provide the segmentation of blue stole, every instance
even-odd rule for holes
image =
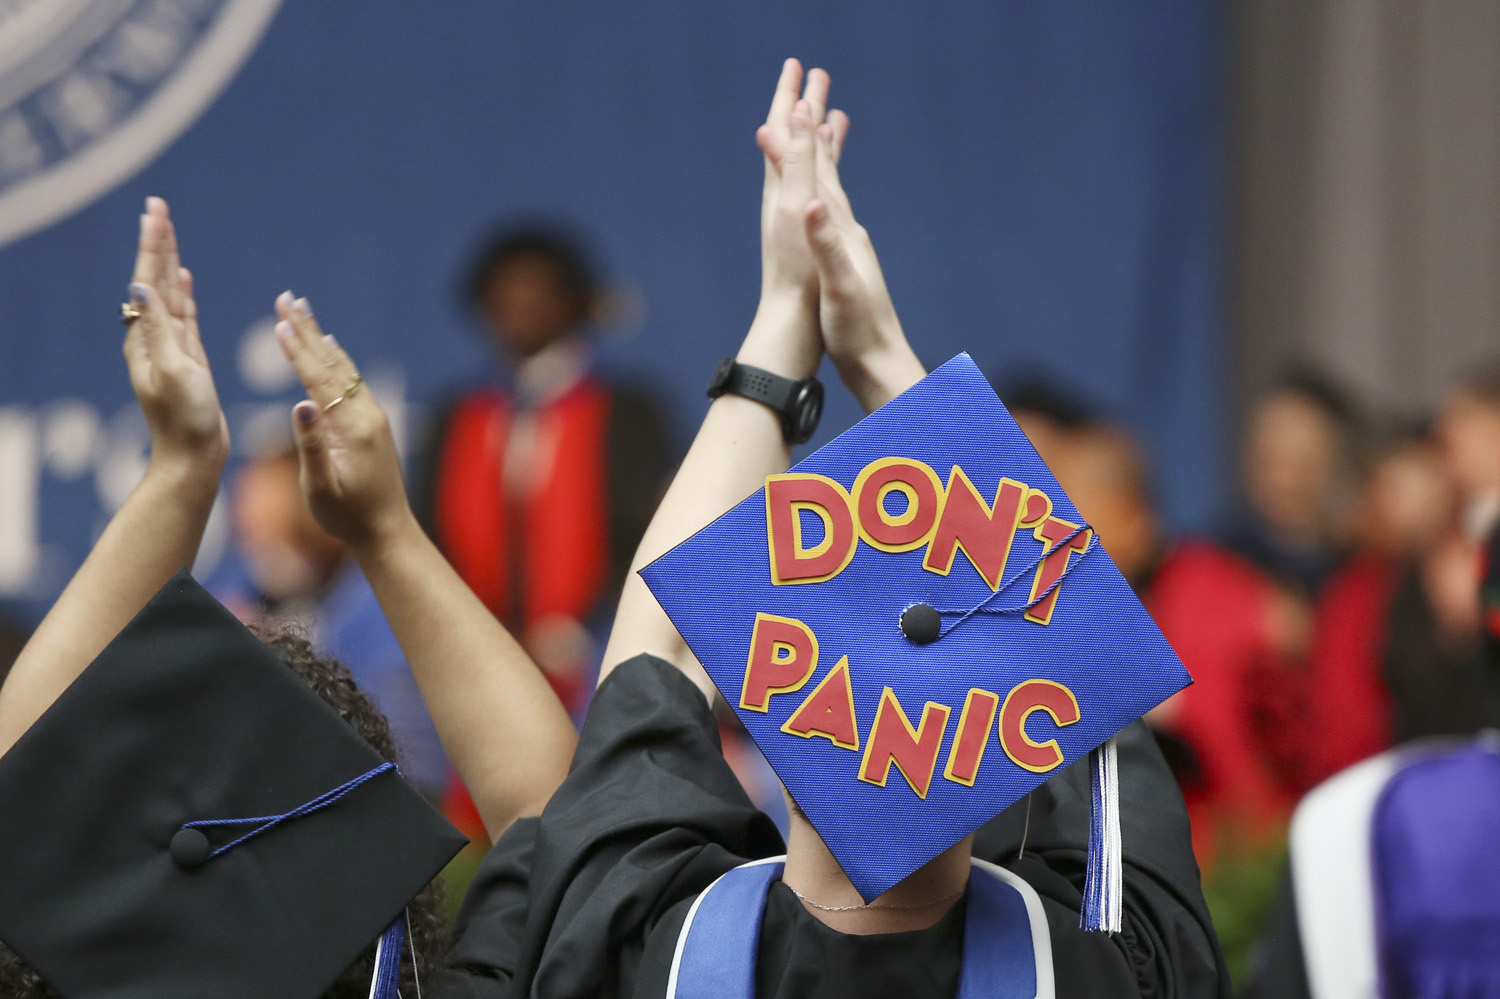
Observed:
[[[968,891],[963,957],[957,999],[1054,999],[1054,986],[1049,932],[1038,895],[1025,881],[998,866],[974,858]],[[754,999],[756,958],[760,928],[770,885],[781,878],[785,857],[774,857],[737,867],[719,878],[693,902],[678,940],[665,999]]]

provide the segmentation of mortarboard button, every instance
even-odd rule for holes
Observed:
[[[180,829],[172,838],[170,845],[170,853],[175,865],[185,870],[195,869],[203,865],[208,858],[210,851],[210,845],[206,835],[196,828]]]
[[[901,630],[910,641],[917,644],[929,644],[937,640],[940,636],[942,622],[938,611],[927,603],[917,603],[903,610],[900,619]]]

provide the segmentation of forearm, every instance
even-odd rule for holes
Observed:
[[[764,485],[766,476],[787,469],[791,447],[784,441],[779,416],[762,404],[734,395],[723,395],[713,403],[691,447],[643,537],[628,575],[604,657],[601,682],[616,665],[645,651],[678,665],[711,700],[714,688],[636,571],[676,546]],[[736,357],[742,362],[797,380],[815,373],[819,358],[810,305],[793,296],[782,300],[765,298]]]
[[[0,694],[0,755],[9,749],[168,580],[194,561],[217,491],[223,460],[153,457],[145,476],[115,515],[88,556],[20,654]]]
[[[573,726],[547,681],[521,647],[465,585],[419,527],[412,516],[395,529],[354,548],[354,553],[400,644],[446,750],[474,800],[491,838],[496,839],[518,817],[539,814],[565,775],[577,740]]]
[[[866,350],[849,357],[831,356],[841,380],[857,399],[865,413],[871,413],[912,386],[927,373],[902,333],[897,332],[895,339],[875,349]]]

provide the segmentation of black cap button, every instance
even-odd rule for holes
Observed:
[[[210,844],[206,836],[197,828],[184,828],[173,835],[170,845],[170,853],[175,864],[182,869],[189,870],[199,867],[207,861],[210,851]]]
[[[922,644],[929,644],[937,640],[941,634],[942,621],[938,610],[925,603],[917,603],[905,609],[900,616],[900,627],[905,636],[913,643]]]

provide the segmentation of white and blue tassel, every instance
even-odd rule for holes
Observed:
[[[1080,914],[1080,927],[1085,930],[1113,933],[1121,932],[1123,917],[1123,878],[1119,799],[1117,741],[1113,737],[1089,753],[1091,780],[1091,816],[1085,886]]]
[[[375,968],[368,999],[398,999],[403,945],[406,937],[406,915],[404,910],[385,930],[378,943],[375,958]]]

